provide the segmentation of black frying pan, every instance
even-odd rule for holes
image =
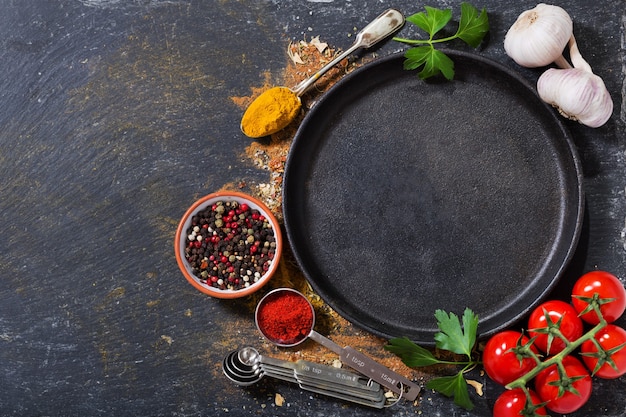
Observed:
[[[432,344],[437,327],[433,314],[437,308],[461,315],[467,306],[480,316],[479,335],[485,337],[513,323],[539,303],[553,287],[573,254],[580,233],[583,211],[582,173],[571,138],[555,111],[542,102],[523,79],[505,67],[475,55],[450,51],[457,72],[454,81],[421,81],[416,72],[404,70],[402,55],[386,57],[356,70],[334,86],[308,113],[295,137],[285,168],[283,191],[284,220],[288,238],[298,262],[315,291],[341,315],[362,328],[382,337],[406,336],[419,343]]]

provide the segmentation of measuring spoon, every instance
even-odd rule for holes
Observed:
[[[261,380],[262,376],[261,372],[250,365],[245,363],[242,359],[239,351],[233,351],[223,359],[222,366],[223,372],[225,376],[239,386],[247,386],[252,385]]]
[[[292,347],[300,344],[309,338],[339,355],[341,362],[377,382],[381,385],[411,401],[415,400],[420,391],[419,386],[401,375],[391,370],[351,347],[342,347],[314,330],[315,318],[315,312],[313,306],[303,294],[291,288],[278,288],[265,295],[258,303],[255,313],[255,323],[260,332],[271,342],[282,347]],[[308,320],[302,320],[307,326],[296,323],[286,323],[283,317],[267,317],[265,311],[268,305],[278,302],[285,297],[300,297],[302,302],[309,310],[304,311],[302,316]],[[273,334],[273,330],[284,328],[297,332],[298,336],[290,340],[277,339]]]
[[[300,97],[326,72],[359,48],[369,48],[396,31],[403,26],[405,20],[403,15],[395,9],[388,9],[376,18],[358,33],[352,46],[323,67],[312,76],[290,89],[286,87],[275,87],[264,92],[251,103],[244,113],[240,127],[243,133],[252,138],[267,136],[283,129],[290,124],[297,115],[301,104]],[[279,89],[287,95],[289,101],[294,103],[295,108],[288,108],[281,103],[275,102],[268,108],[259,104],[267,98],[274,97]],[[266,122],[257,129],[250,129],[251,125],[260,123],[261,115]]]
[[[262,358],[254,348],[243,348],[242,350],[231,352],[223,361],[223,372],[230,380],[241,386],[250,386],[261,380],[264,375],[298,384],[302,389],[344,400],[376,408],[382,408],[389,405],[382,389],[379,385],[375,383],[356,386],[345,381],[356,381],[357,376],[341,370],[335,370],[334,373],[326,372],[325,376],[307,378],[300,375],[299,371],[302,366],[298,365],[294,367],[282,361],[277,360],[275,367],[295,368],[285,372],[281,371],[273,373],[265,370],[262,362]],[[309,363],[310,366],[319,370],[323,365]]]
[[[255,369],[259,369],[263,375],[294,382],[294,378],[300,387],[318,392],[331,393],[338,393],[344,398],[350,398],[366,400],[376,403],[385,403],[384,392],[380,384],[370,380],[360,374],[326,365],[300,360],[295,362],[268,357],[260,354],[253,348],[246,347],[239,351],[239,355],[243,362],[249,364]]]

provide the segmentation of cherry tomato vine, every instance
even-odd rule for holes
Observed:
[[[593,377],[613,379],[626,374],[626,330],[612,323],[624,314],[626,307],[626,289],[617,277],[605,271],[592,271],[580,277],[573,287],[571,303],[555,300],[544,301],[530,314],[527,331],[505,330],[492,336],[482,349],[482,362],[474,357],[475,339],[478,317],[467,308],[461,322],[453,313],[436,312],[441,332],[435,336],[438,348],[467,356],[467,361],[457,362],[462,368],[456,376],[447,378],[444,385],[436,382],[426,386],[454,398],[456,404],[467,409],[472,408],[463,374],[469,368],[482,363],[486,373],[494,381],[507,389],[494,403],[494,417],[524,416],[529,417],[547,415],[546,409],[563,414],[571,413],[581,408],[591,396]],[[406,338],[391,339],[386,348],[399,355],[407,366],[417,367],[449,362],[439,360],[427,350],[412,343]],[[451,340],[462,341],[450,344]]]
[[[522,361],[532,359],[536,364],[532,369],[516,379],[505,384],[506,389],[520,389],[525,393],[527,400],[521,415],[528,416],[537,416],[537,405],[531,401],[530,382],[534,380],[535,390],[542,401],[541,405],[555,412],[566,414],[580,409],[587,401],[591,393],[591,376],[615,378],[626,373],[626,331],[617,326],[610,324],[621,316],[626,308],[626,290],[617,277],[605,271],[592,271],[579,278],[572,291],[572,306],[563,302],[548,301],[538,306],[529,318],[529,333],[533,336],[524,343],[521,338],[515,347],[509,351]],[[556,353],[544,359],[532,349],[535,345],[540,346],[545,354]],[[581,355],[591,374],[573,354],[580,349]],[[582,321],[594,326],[581,335]],[[543,313],[543,327],[532,328],[533,324],[538,324]],[[607,328],[614,336],[608,345]],[[488,362],[486,355],[492,354],[486,350],[483,354],[483,361]],[[557,353],[550,348],[558,342]],[[497,364],[491,364],[497,370]]]

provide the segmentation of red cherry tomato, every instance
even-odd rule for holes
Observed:
[[[626,309],[626,290],[618,278],[612,274],[602,271],[592,271],[580,277],[573,287],[572,294],[572,303],[579,314],[587,309],[589,303],[584,299],[589,299],[593,298],[595,293],[601,299],[613,299],[615,300],[601,305],[600,310],[605,320],[609,323],[614,322],[623,314]],[[594,325],[599,323],[599,319],[597,315],[594,311],[590,311],[580,316],[586,322]]]
[[[560,380],[557,365],[553,365],[541,371],[535,378],[535,390],[543,402],[547,402],[546,407],[551,410],[557,413],[566,414],[571,413],[581,408],[588,400],[591,394],[592,386],[592,380],[585,367],[579,360],[572,356],[565,356],[562,361],[566,373],[569,378],[583,377],[575,380],[571,385],[578,392],[576,393],[566,390],[563,395],[559,395],[559,387],[553,383]]]
[[[613,362],[616,368],[612,367],[609,362],[603,362],[600,367],[596,370],[599,360],[598,356],[590,356],[587,354],[596,354],[598,349],[594,342],[590,340],[585,341],[581,346],[582,360],[591,372],[595,371],[594,375],[605,379],[614,379],[626,374],[626,330],[613,324],[609,324],[597,333],[596,332],[595,338],[606,352],[610,354],[610,358]]]
[[[518,417],[527,415],[531,415],[531,413],[522,414],[522,411],[526,409],[530,412],[533,407],[541,403],[541,399],[539,397],[533,390],[528,390],[533,404],[526,408],[527,398],[524,392],[521,388],[515,388],[515,389],[505,391],[499,396],[494,405],[493,412],[493,417]],[[548,415],[544,407],[540,407],[534,410],[536,415]]]
[[[556,300],[552,300],[543,303],[536,308],[531,314],[528,321],[529,337],[536,337],[534,344],[540,350],[550,355],[554,355],[562,351],[566,346],[565,342],[558,337],[553,336],[551,341],[549,334],[541,332],[541,329],[547,329],[559,323],[558,328],[564,337],[569,341],[573,341],[581,337],[583,333],[583,324],[576,311],[572,305],[563,301]],[[549,341],[550,343],[549,352],[548,347]]]
[[[527,344],[530,339],[519,332],[510,330],[498,333],[491,337],[486,344],[483,353],[483,365],[486,372],[491,379],[500,384],[506,385],[524,375],[534,368],[537,363],[531,358],[525,358],[520,362],[515,352],[510,351],[516,347],[520,338],[523,345]],[[531,345],[531,350],[537,354],[537,349]]]

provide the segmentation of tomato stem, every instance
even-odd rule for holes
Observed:
[[[555,364],[560,367],[562,366],[562,360],[568,355],[574,351],[587,340],[595,340],[595,335],[608,324],[604,318],[600,310],[600,303],[592,300],[593,308],[599,319],[599,323],[573,342],[565,339],[559,330],[559,335],[564,341],[566,345],[565,349],[545,361],[541,361],[534,352],[530,351],[530,355],[537,362],[537,366],[527,373],[504,387],[508,389],[520,388],[524,389],[525,386],[543,370]]]
[[[546,402],[538,404],[534,404],[529,388],[525,386],[521,387],[521,388],[525,395],[526,399],[526,403],[524,409],[520,413],[520,415],[525,416],[530,416],[537,417],[541,415],[537,413],[537,410],[543,407],[547,404]]]

